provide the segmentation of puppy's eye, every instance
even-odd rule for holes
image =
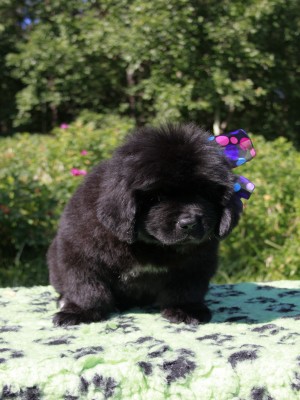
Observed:
[[[151,206],[152,205],[157,204],[166,199],[166,196],[160,193],[150,192],[139,192],[141,193],[137,193],[138,203],[141,205],[147,205]]]
[[[160,202],[165,200],[166,198],[166,196],[159,194],[160,195],[155,195],[151,196],[151,197],[150,201],[153,202]]]
[[[150,199],[151,202],[160,202],[160,196],[151,196]]]

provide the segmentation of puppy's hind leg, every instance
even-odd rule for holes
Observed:
[[[104,283],[98,282],[92,285],[82,283],[76,288],[77,290],[71,292],[67,292],[59,297],[60,311],[54,315],[53,322],[55,326],[67,326],[104,320],[108,317],[109,313],[114,310],[114,304],[113,297],[108,287]]]

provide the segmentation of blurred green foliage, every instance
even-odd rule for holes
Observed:
[[[75,122],[64,129],[56,128],[51,135],[38,135],[20,134],[0,140],[0,255],[2,259],[0,267],[0,285],[30,285],[47,283],[47,272],[45,260],[46,249],[54,235],[61,210],[83,177],[70,174],[73,168],[89,171],[98,161],[107,158],[134,125],[133,120],[113,115],[96,115],[90,112],[84,112]],[[256,189],[250,200],[245,203],[245,209],[240,224],[228,238],[222,243],[220,259],[221,263],[216,282],[227,282],[246,280],[300,279],[300,200],[298,194],[300,170],[300,155],[286,139],[280,138],[272,142],[268,142],[260,136],[252,135],[258,155],[252,162],[238,168],[237,173],[245,175],[256,184]]]
[[[300,200],[299,195],[300,155],[286,139],[280,138],[272,142],[266,142],[264,138],[251,135],[258,153],[254,160],[239,168],[236,172],[245,175],[257,186],[249,201],[245,202],[245,209],[239,225],[225,241],[221,247],[221,259],[219,273],[216,279],[223,282],[253,280],[259,281],[289,279],[300,279]]]
[[[133,121],[113,115],[109,116],[94,115],[89,112],[85,112],[71,125],[64,129],[58,128],[53,131],[52,135],[42,135],[18,134],[11,138],[0,139],[0,260],[0,285],[45,283],[47,279],[47,273],[45,263],[45,253],[50,241],[54,234],[58,219],[66,202],[74,191],[83,177],[71,175],[72,168],[88,171],[99,161],[108,157],[116,146],[133,126]]]
[[[299,40],[300,10],[299,2],[291,0],[200,0],[151,0],[54,0],[50,1],[2,0],[0,6],[0,65],[2,72],[0,88],[5,95],[0,97],[0,132],[8,134],[15,129],[42,132],[46,132],[59,123],[76,118],[82,109],[89,109],[97,113],[112,111],[132,116],[138,124],[168,119],[177,120],[193,120],[216,132],[241,127],[258,132],[267,137],[286,136],[299,144],[300,108]]]

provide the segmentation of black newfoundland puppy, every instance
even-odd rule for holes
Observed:
[[[54,325],[61,326],[104,320],[113,312],[125,310],[134,306],[154,305],[160,307],[163,316],[172,322],[182,322],[194,324],[208,322],[212,316],[204,301],[204,297],[208,289],[209,281],[216,271],[219,240],[225,237],[237,223],[242,209],[242,203],[234,191],[234,177],[229,164],[221,152],[218,144],[208,140],[209,134],[192,124],[182,125],[168,125],[157,128],[142,128],[131,134],[123,145],[117,149],[111,159],[97,165],[80,186],[65,208],[57,234],[48,251],[48,261],[51,283],[60,295],[60,310],[54,317]]]

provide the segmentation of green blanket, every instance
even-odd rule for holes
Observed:
[[[0,399],[21,399],[26,400],[49,399],[58,400],[89,399],[156,400],[163,399],[232,400],[287,400],[300,399],[300,281],[283,281],[260,284],[248,283],[232,285],[212,285],[207,300],[213,312],[213,321],[207,325],[193,326],[171,324],[164,320],[156,310],[135,310],[111,317],[108,321],[67,328],[54,328],[51,319],[56,307],[55,300],[57,296],[50,287],[0,289]]]

